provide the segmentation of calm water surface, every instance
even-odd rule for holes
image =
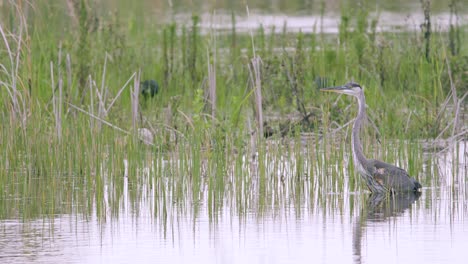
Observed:
[[[323,16],[316,14],[306,15],[306,16],[278,14],[264,14],[253,12],[248,15],[236,17],[236,31],[241,32],[249,32],[253,29],[257,29],[261,27],[265,28],[267,32],[283,33],[285,26],[288,32],[319,33],[335,34],[339,33],[339,28],[341,21],[341,13],[328,13]],[[424,17],[423,13],[414,10],[407,13],[385,12],[371,13],[369,18],[378,21],[376,29],[379,32],[399,32],[420,31]],[[225,31],[231,34],[232,26],[232,19],[231,15],[222,13],[214,14],[205,13],[201,17],[201,27],[206,33],[212,30]],[[444,32],[449,30],[451,21],[449,13],[441,13],[430,16],[435,30]],[[468,15],[463,13],[458,16],[457,24],[464,25],[468,24]],[[177,17],[177,21],[186,21],[187,25],[191,23],[191,15],[181,15]]]
[[[279,203],[266,204],[261,207],[252,204],[246,212],[240,213],[235,201],[227,193],[218,211],[210,211],[208,196],[201,197],[196,210],[193,204],[164,201],[148,186],[137,205],[132,204],[129,193],[134,186],[125,179],[123,194],[118,215],[113,214],[109,208],[104,216],[98,218],[95,205],[90,217],[77,214],[66,214],[32,220],[5,219],[0,222],[0,263],[237,263],[454,263],[465,263],[468,256],[468,224],[467,141],[454,148],[438,153],[425,153],[425,169],[419,177],[425,179],[425,187],[420,197],[413,195],[399,195],[388,200],[366,194],[363,187],[360,192],[326,193],[307,192],[308,188],[314,188],[313,183],[306,181],[302,184],[305,191],[300,195],[294,195],[287,181],[281,184],[277,191],[281,198]],[[166,205],[164,214],[160,214],[162,202]],[[346,170],[340,177],[348,177]]]

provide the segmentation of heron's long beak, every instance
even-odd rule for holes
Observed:
[[[344,90],[349,90],[349,88],[348,87],[343,85],[344,86],[339,86],[324,88],[320,89],[321,91],[330,92],[343,93]]]

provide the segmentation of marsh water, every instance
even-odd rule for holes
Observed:
[[[157,175],[160,171],[170,174],[170,168],[179,162],[150,154],[143,169],[137,170],[139,175],[103,175],[103,193],[99,196],[90,190],[85,191],[91,196],[87,213],[80,213],[79,207],[86,206],[70,198],[56,205],[55,214],[40,215],[26,219],[21,211],[12,212],[0,222],[0,262],[5,263],[255,263],[302,263],[306,262],[325,263],[465,263],[467,255],[468,218],[467,143],[462,142],[445,149],[420,150],[423,168],[416,176],[424,185],[421,195],[407,194],[390,197],[371,196],[360,184],[351,188],[351,180],[356,177],[346,164],[349,159],[331,161],[326,168],[318,169],[315,161],[321,159],[304,146],[299,158],[294,155],[270,157],[265,156],[264,167],[266,177],[258,174],[261,162],[242,158],[250,166],[238,165],[242,173],[248,173],[248,177],[238,178],[234,175],[223,175],[227,180],[220,190],[212,190],[209,178],[202,179],[199,194],[193,195],[194,188],[188,183],[176,182],[170,175]],[[21,202],[27,207],[28,199],[41,199],[41,193],[25,198],[11,197],[11,203]],[[404,143],[404,152],[416,146]],[[120,178],[122,184],[112,183],[110,179]],[[177,188],[185,189],[182,194],[177,194]]]

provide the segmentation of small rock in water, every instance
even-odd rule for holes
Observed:
[[[153,134],[149,129],[145,128],[142,128],[138,129],[138,137],[144,144],[149,145],[153,145],[154,138]]]

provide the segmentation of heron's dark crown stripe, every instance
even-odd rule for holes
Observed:
[[[361,88],[361,86],[357,83],[353,82],[349,82],[347,86],[353,87],[351,88],[357,87]]]

